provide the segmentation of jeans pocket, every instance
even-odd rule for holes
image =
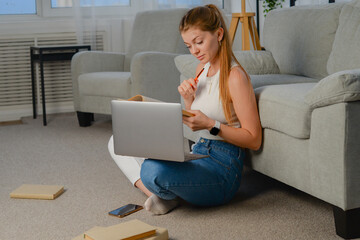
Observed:
[[[228,171],[231,169],[231,159],[229,155],[226,151],[223,151],[219,148],[210,147],[208,150],[208,154],[212,160],[216,163],[221,166]]]

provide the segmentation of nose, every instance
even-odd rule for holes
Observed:
[[[194,54],[195,55],[199,53],[199,49],[195,46],[192,46],[190,50],[191,50],[191,54]]]

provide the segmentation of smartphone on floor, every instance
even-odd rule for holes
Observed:
[[[139,205],[133,204],[128,204],[126,205],[109,212],[108,214],[112,216],[115,216],[121,218],[138,211],[142,209],[143,209],[143,207]]]

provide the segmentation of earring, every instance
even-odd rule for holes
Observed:
[[[221,39],[219,42],[219,46],[221,47]]]

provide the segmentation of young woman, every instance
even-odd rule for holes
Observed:
[[[191,54],[196,57],[200,62],[196,70],[196,75],[200,74],[197,82],[192,78],[185,80],[177,89],[184,100],[185,108],[196,116],[190,117],[183,117],[183,122],[194,131],[198,131],[201,137],[193,147],[193,153],[209,155],[209,157],[182,163],[150,159],[142,160],[131,160],[117,159],[112,150],[112,141],[109,142],[109,149],[118,165],[133,183],[149,197],[145,203],[145,209],[156,214],[164,214],[176,207],[180,198],[192,204],[202,206],[213,206],[223,204],[231,200],[239,188],[243,168],[244,148],[259,149],[262,139],[261,127],[254,92],[248,75],[236,59],[232,51],[228,33],[222,15],[216,6],[212,4],[192,9],[181,20],[179,28],[183,39]],[[130,174],[126,169],[131,165],[135,174]],[[139,180],[139,170],[141,165],[140,178]]]

